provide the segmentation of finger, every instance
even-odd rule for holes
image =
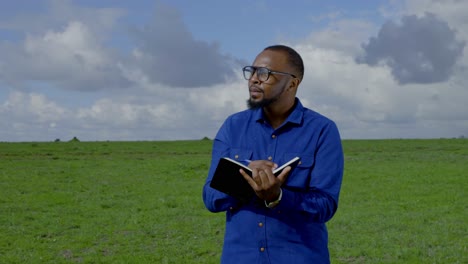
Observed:
[[[262,183],[268,183],[269,186],[276,184],[277,180],[278,181],[276,177],[271,169],[266,169],[268,170],[263,170],[262,179]]]
[[[253,189],[257,189],[258,187],[257,183],[254,181],[253,177],[252,177],[248,174],[242,169],[239,170],[239,171],[244,178],[249,184]]]
[[[248,167],[252,169],[261,169],[263,170],[268,169],[272,169],[272,170],[276,168],[277,166],[278,165],[273,162],[265,160],[255,160],[257,161],[253,161],[248,164]]]
[[[259,170],[255,168],[255,169],[252,170],[252,180],[256,183],[259,188],[262,186],[262,176],[260,174],[261,171],[263,174],[262,170]]]
[[[285,182],[288,176],[290,171],[291,171],[291,167],[290,166],[286,166],[288,167],[284,168],[282,172],[278,175],[277,179],[280,181],[281,185]]]
[[[267,176],[264,170],[255,170],[258,172],[255,175],[254,179],[257,184],[259,187],[263,186],[264,183],[267,182]]]

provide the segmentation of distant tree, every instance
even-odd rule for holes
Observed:
[[[70,142],[80,142],[80,140],[75,136],[76,137],[72,137],[74,138],[69,141]]]

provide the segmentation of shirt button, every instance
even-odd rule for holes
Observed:
[[[235,155],[235,159],[238,159],[240,157],[237,155]]]
[[[263,248],[262,246],[260,249],[261,252],[264,252],[265,250],[264,246]]]
[[[272,137],[274,140],[276,137],[276,135],[273,134]]]
[[[259,227],[263,227],[263,223],[260,222],[258,225]]]
[[[270,161],[273,159],[270,155],[268,158],[269,162]]]

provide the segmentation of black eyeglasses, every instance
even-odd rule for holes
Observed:
[[[258,80],[264,82],[268,80],[271,74],[279,74],[292,76],[293,78],[297,78],[295,75],[288,73],[276,71],[273,71],[265,67],[247,66],[243,67],[243,72],[244,78],[249,81],[254,74],[256,72]]]

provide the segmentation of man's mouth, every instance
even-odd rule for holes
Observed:
[[[254,87],[250,87],[249,90],[251,97],[257,97],[263,94],[263,90],[259,88]]]

